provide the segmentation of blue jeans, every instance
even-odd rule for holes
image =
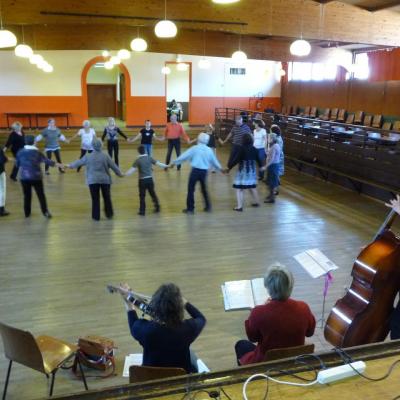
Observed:
[[[260,169],[263,165],[264,166],[266,158],[266,153],[265,148],[259,148],[257,149],[258,155],[258,163]],[[264,177],[264,171],[259,171],[259,173],[258,175],[260,179],[263,179]]]
[[[206,185],[207,170],[204,169],[192,168],[189,178],[188,188],[187,201],[187,210],[193,211],[195,206],[194,197],[195,186],[198,181],[200,182],[202,194],[204,199],[205,206],[205,210],[211,210],[211,205],[210,203]]]
[[[145,148],[146,153],[150,156],[152,156],[152,144],[143,144],[143,145]]]
[[[180,142],[180,138],[176,139],[168,139],[168,147],[166,159],[166,163],[168,166],[170,162],[173,149],[175,149],[176,153],[176,156],[179,157],[181,152]],[[177,170],[179,170],[181,169],[181,165],[177,165]]]

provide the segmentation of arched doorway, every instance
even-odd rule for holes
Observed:
[[[81,79],[82,96],[87,118],[93,117],[102,118],[113,116],[126,122],[126,119],[129,112],[129,107],[128,100],[131,95],[131,80],[128,70],[124,64],[120,64],[114,67],[115,70],[107,75],[95,72],[95,69],[102,70],[102,64],[106,61],[104,57],[100,56],[92,59],[87,62],[83,69]],[[92,81],[88,83],[88,77]],[[112,76],[115,81],[112,81]]]

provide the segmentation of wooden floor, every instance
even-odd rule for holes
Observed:
[[[235,366],[234,343],[245,336],[243,322],[249,312],[224,312],[220,287],[223,281],[261,277],[268,265],[276,261],[286,264],[293,272],[296,280],[293,297],[308,302],[316,316],[320,318],[323,280],[312,281],[292,257],[307,248],[318,247],[340,266],[327,298],[328,310],[343,293],[344,286],[349,283],[349,273],[360,248],[368,242],[382,222],[387,211],[382,204],[339,187],[287,169],[280,195],[275,205],[263,205],[258,209],[247,207],[242,214],[231,210],[235,204],[232,183],[234,172],[229,177],[210,173],[209,186],[213,203],[213,214],[203,213],[199,197],[195,216],[181,214],[185,204],[187,176],[190,169],[187,164],[180,172],[155,170],[156,190],[161,201],[162,213],[138,217],[137,175],[122,179],[115,177],[112,192],[115,211],[114,220],[91,221],[89,194],[84,182],[84,172],[70,171],[63,176],[53,169],[45,181],[49,207],[54,217],[50,222],[41,216],[35,197],[33,204],[33,216],[27,220],[23,217],[21,189],[19,184],[8,181],[7,206],[12,215],[0,219],[0,320],[38,334],[47,334],[74,342],[80,335],[97,334],[110,337],[118,344],[117,376],[106,380],[89,379],[89,388],[96,388],[118,384],[126,381],[121,377],[124,355],[141,351],[140,347],[130,336],[125,312],[120,297],[106,293],[105,284],[128,281],[135,290],[150,294],[163,282],[172,281],[181,287],[184,295],[206,315],[208,324],[192,347],[212,370]],[[9,399],[45,398],[47,386],[45,377],[20,366],[14,366],[9,389]],[[83,384],[73,378],[69,371],[61,371],[56,380],[55,395],[81,390]],[[136,156],[134,147],[122,150],[122,169],[127,170]],[[319,329],[312,339],[318,350],[330,348]],[[4,381],[7,363],[0,346],[0,388]],[[77,158],[78,150],[67,150],[62,153],[63,161],[68,162]],[[161,160],[165,158],[165,143],[156,147],[155,156]],[[219,157],[226,162],[226,151],[219,150]],[[260,184],[260,193],[265,196],[266,188]]]

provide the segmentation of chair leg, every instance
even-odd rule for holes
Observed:
[[[10,360],[9,363],[5,384],[3,392],[2,400],[4,400],[6,399],[6,395],[9,381],[9,379],[11,371],[12,364],[12,360]]]
[[[77,361],[82,378],[84,384],[85,390],[88,390],[88,387],[85,375],[79,358],[79,355],[77,355]]]
[[[49,397],[51,397],[53,393],[53,392],[55,377],[56,372],[52,372],[51,382],[50,387]]]

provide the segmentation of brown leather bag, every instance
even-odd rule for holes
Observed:
[[[114,341],[108,338],[96,335],[88,335],[83,337],[79,338],[78,342],[79,350],[79,355],[81,363],[87,367],[103,371],[105,371],[110,368],[112,369],[110,375],[114,373],[115,368],[114,351],[116,347]]]

